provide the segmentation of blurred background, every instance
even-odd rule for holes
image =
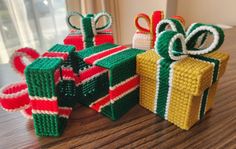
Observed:
[[[12,52],[18,48],[27,46],[36,49],[41,53],[45,51],[56,43],[62,43],[69,30],[65,21],[66,16],[69,11],[77,11],[84,14],[89,13],[96,13],[104,10],[112,14],[113,18],[113,25],[112,27],[116,43],[121,44],[130,44],[132,41],[132,37],[136,29],[134,25],[134,17],[139,13],[143,12],[151,15],[154,10],[163,10],[166,18],[173,15],[180,15],[186,20],[186,24],[188,25],[194,22],[200,22],[218,24],[230,26],[236,26],[236,1],[234,0],[170,0],[93,0],[0,0],[0,63],[7,63]],[[74,22],[79,23],[74,17]]]

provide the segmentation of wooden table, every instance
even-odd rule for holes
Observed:
[[[189,131],[184,131],[137,105],[129,112],[119,120],[115,122],[110,121],[109,119],[85,107],[79,107],[74,111],[62,136],[57,138],[37,137],[34,132],[33,123],[31,120],[27,120],[22,117],[20,113],[8,113],[0,109],[0,148],[84,148],[92,148],[96,147],[111,148],[115,147],[138,148],[148,148],[146,147],[156,148],[236,148],[236,66],[236,28],[233,29],[226,30],[226,38],[221,50],[230,53],[231,58],[225,74],[221,80],[219,85],[215,104],[212,110],[207,113],[206,117]],[[10,70],[6,71],[0,71],[0,73],[8,74]],[[2,79],[3,74],[0,74]]]

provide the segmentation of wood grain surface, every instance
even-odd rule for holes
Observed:
[[[34,132],[33,123],[31,120],[27,120],[22,117],[20,113],[8,113],[0,109],[0,149],[15,148],[98,148],[165,148],[197,148],[201,149],[210,148],[236,148],[236,28],[225,31],[226,38],[221,50],[230,53],[231,57],[228,64],[227,70],[220,82],[215,100],[215,104],[212,110],[208,112],[205,118],[188,131],[182,130],[170,123],[162,119],[137,105],[119,120],[115,122],[110,121],[109,119],[85,107],[80,106],[75,109],[62,136],[57,138],[37,137]]]

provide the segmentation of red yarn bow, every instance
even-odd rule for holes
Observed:
[[[40,56],[38,52],[37,52],[31,48],[22,48],[15,51],[11,58],[11,64],[15,71],[20,74],[23,78],[23,81],[17,83],[13,83],[5,86],[0,89],[0,102],[3,109],[9,112],[13,112],[20,111],[27,118],[32,119],[32,110],[28,93],[28,88],[24,78],[24,71],[27,65],[24,61],[23,57],[27,58],[31,62],[38,58]]]

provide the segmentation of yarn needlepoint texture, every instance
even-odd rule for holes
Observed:
[[[132,41],[132,47],[135,48],[147,50],[155,48],[154,47],[155,41],[157,37],[156,30],[156,28],[160,21],[164,19],[164,12],[162,11],[156,10],[158,11],[154,11],[150,17],[146,14],[144,13],[140,13],[135,17],[134,22],[135,26],[137,29],[137,30],[134,35]],[[186,24],[185,23],[184,19],[180,16],[173,16],[170,18],[174,18],[181,22],[182,24]],[[148,26],[146,28],[141,25],[140,23],[142,18]]]
[[[32,117],[30,101],[28,93],[28,88],[26,83],[24,79],[25,77],[24,75],[24,71],[27,66],[27,65],[24,60],[26,57],[29,61],[33,61],[39,57],[39,53],[35,50],[31,48],[25,47],[26,48],[21,48],[15,51],[11,57],[10,62],[11,66],[15,72],[19,74],[23,79],[21,82],[14,83],[4,86],[0,89],[0,102],[1,106],[5,111],[12,112],[21,112],[23,116],[29,119],[32,119]]]
[[[40,136],[60,136],[65,128],[68,119],[72,110],[76,103],[75,84],[72,80],[64,79],[69,76],[65,72],[67,70],[76,70],[78,69],[73,67],[77,64],[73,60],[73,53],[76,47],[56,44],[46,52],[42,56],[26,67],[25,73],[29,96],[32,109],[32,114],[34,122],[34,126],[36,134]]]
[[[112,18],[110,14],[106,12],[102,12],[95,14],[91,14],[83,15],[77,12],[70,12],[67,17],[67,23],[71,30],[69,34],[64,40],[64,44],[69,45],[73,45],[76,47],[76,51],[79,51],[84,49],[90,47],[106,43],[114,43],[114,41],[111,28],[112,22]],[[80,20],[80,25],[79,27],[71,21],[72,16],[73,17],[77,17],[78,18],[75,18]],[[104,16],[106,19],[105,24],[101,25],[103,26],[98,26],[98,22],[103,19]]]
[[[117,120],[136,104],[138,100],[139,82],[139,78],[136,72],[136,55],[144,52],[144,51],[123,46],[112,44],[108,44],[98,45],[100,46],[92,47],[88,48],[77,53],[78,58],[83,62],[94,67],[103,68],[106,72],[101,75],[96,77],[92,82],[88,82],[82,85],[82,89],[91,90],[90,96],[85,97],[80,99],[80,102],[99,112],[113,120]],[[95,89],[94,86],[99,86]],[[89,97],[94,99],[88,99]]]
[[[223,43],[224,37],[223,31],[219,27],[212,25],[196,23],[189,27],[189,29],[185,32],[183,25],[174,19],[167,19],[159,22],[156,30],[157,34],[157,39],[155,42],[155,48],[137,56],[137,72],[140,76],[140,105],[148,109],[162,118],[167,120],[173,123],[179,127],[187,130],[191,128],[196,122],[203,118],[207,111],[212,107],[218,81],[221,78],[225,71],[229,57],[228,54],[216,51],[221,45]],[[199,37],[205,34],[213,36],[213,40],[208,47],[200,46],[207,41]],[[170,25],[170,29],[166,30],[166,26]],[[197,42],[203,40],[200,45]]]

